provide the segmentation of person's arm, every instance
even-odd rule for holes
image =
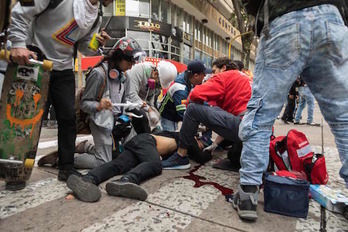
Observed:
[[[177,114],[179,115],[181,119],[183,119],[185,111],[186,111],[186,104],[182,104],[182,100],[186,100],[187,98],[187,92],[184,90],[179,90],[174,93],[172,98],[173,100],[174,106],[175,104]]]
[[[132,103],[136,103],[143,104],[143,101],[139,96],[140,89],[142,85],[143,79],[147,77],[144,76],[145,74],[141,64],[139,64],[134,66],[133,67],[131,70],[127,71],[127,74],[130,79],[130,87],[129,94],[130,100]]]
[[[99,68],[94,68],[96,69],[92,70],[88,77],[86,81],[86,85],[84,91],[83,96],[81,100],[80,106],[83,111],[89,114],[91,114],[95,113],[100,110],[106,108],[108,104],[106,100],[101,99],[100,103],[99,101],[98,103],[97,99],[103,84],[104,80],[104,71]],[[106,85],[103,92],[104,92],[107,87]],[[111,101],[108,99],[109,100],[111,105]]]
[[[29,51],[26,47],[26,41],[28,34],[28,29],[30,28],[30,24],[38,14],[44,11],[48,7],[50,0],[35,0],[35,7],[22,7],[19,2],[15,5],[11,12],[11,23],[9,29],[10,33],[8,39],[12,42],[11,55],[11,59],[15,62],[19,64],[29,64],[29,57],[37,58],[34,52]]]
[[[222,136],[218,135],[213,143],[209,146],[203,149],[203,151],[206,151],[213,152],[216,148],[224,139]]]
[[[202,102],[218,101],[223,99],[225,94],[225,84],[222,78],[218,76],[215,76],[206,82],[200,85],[195,86],[193,90],[191,92],[189,96],[189,102],[204,103]]]

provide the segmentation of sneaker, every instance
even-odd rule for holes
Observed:
[[[80,200],[86,202],[95,202],[99,200],[101,196],[101,192],[98,186],[82,179],[82,177],[73,174],[71,175],[70,175],[67,181],[67,187],[73,191],[75,196]]]
[[[308,123],[308,122],[305,124],[312,126],[319,126],[322,124],[318,123],[313,123],[315,122]]]
[[[232,202],[233,208],[237,210],[238,214],[241,219],[252,220],[254,220],[253,221],[257,219],[257,214],[256,210],[258,202],[258,188],[259,187],[255,186],[257,189],[255,193],[244,192],[240,185],[238,187],[238,192],[233,196],[233,200]]]
[[[82,175],[82,174],[74,169],[68,169],[64,170],[59,170],[58,176],[58,180],[61,181],[67,181],[67,180],[70,176],[71,175],[75,175],[81,177]]]
[[[166,160],[162,160],[162,165],[163,169],[168,170],[179,170],[188,169],[191,167],[190,162],[188,156],[182,157],[176,152],[174,154],[167,159]]]
[[[56,166],[58,161],[58,151],[54,151],[40,158],[38,162],[38,166],[40,166],[41,167],[46,165],[47,164],[53,167],[54,166]]]
[[[107,183],[106,186],[106,192],[110,195],[114,196],[123,197],[140,200],[143,201],[147,198],[147,194],[145,190],[141,187],[125,178],[120,178],[122,179],[112,181]]]
[[[85,145],[88,141],[89,140],[85,140],[76,145],[75,149],[75,153],[77,153],[81,154],[86,152]]]
[[[301,123],[299,121],[295,121],[294,124],[297,125]]]

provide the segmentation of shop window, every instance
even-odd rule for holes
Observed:
[[[153,57],[167,59],[168,57],[168,37],[162,35],[154,34],[153,32],[152,37],[152,39],[150,43],[151,45],[152,55]]]
[[[138,44],[139,43],[143,50],[149,50],[150,33],[148,32],[130,31],[128,29],[127,34],[127,36],[131,37],[137,40]]]
[[[127,0],[126,3],[126,15],[129,16],[138,17],[142,17],[149,18],[150,16],[150,7],[149,0]]]
[[[171,23],[170,8],[170,4],[166,1],[162,1],[161,4],[161,19],[162,19],[161,21],[165,22],[170,24]]]
[[[160,20],[160,13],[159,15],[160,11],[159,12],[160,4],[160,0],[152,0],[151,3],[151,9],[152,19],[161,21],[163,20]]]
[[[184,49],[184,56],[183,63],[188,64],[191,58],[191,47],[185,44],[184,43],[183,49],[184,47],[183,51]]]
[[[195,54],[194,59],[201,59],[201,51],[200,51],[196,49],[195,50]]]
[[[111,16],[113,15],[113,11],[114,7],[113,9],[113,4],[110,4],[106,7],[103,6],[102,9],[103,7],[103,15],[106,16]]]

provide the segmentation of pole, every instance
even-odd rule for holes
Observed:
[[[232,44],[236,38],[240,37],[247,34],[252,33],[252,31],[248,31],[248,32],[243,33],[236,36],[232,38],[231,42],[230,40],[229,48],[228,57],[231,58],[231,48]]]

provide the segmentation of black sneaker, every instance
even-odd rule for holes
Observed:
[[[294,121],[295,126],[296,125],[299,125],[301,123],[298,121]]]
[[[82,177],[73,174],[68,178],[67,183],[68,188],[72,190],[77,198],[82,201],[87,202],[95,202],[99,200],[101,196],[101,192],[98,186],[92,183],[83,180]]]
[[[123,197],[140,200],[143,201],[147,198],[147,194],[145,190],[138,185],[129,181],[128,179],[123,178],[121,179],[112,181],[107,183],[106,186],[106,191],[109,195]]]
[[[257,219],[257,212],[256,212],[258,201],[258,188],[259,187],[255,186],[257,189],[255,193],[244,192],[240,185],[238,187],[238,192],[233,196],[233,200],[232,202],[233,208],[237,210],[238,214],[241,219],[251,220],[253,221]]]
[[[82,174],[74,169],[68,169],[64,170],[59,170],[58,176],[58,180],[61,181],[67,181],[67,179],[68,179],[70,175],[75,175],[81,177],[82,175]]]
[[[188,169],[191,167],[190,162],[188,156],[182,157],[176,152],[174,154],[167,159],[162,161],[162,165],[163,169],[168,170],[179,170]]]

